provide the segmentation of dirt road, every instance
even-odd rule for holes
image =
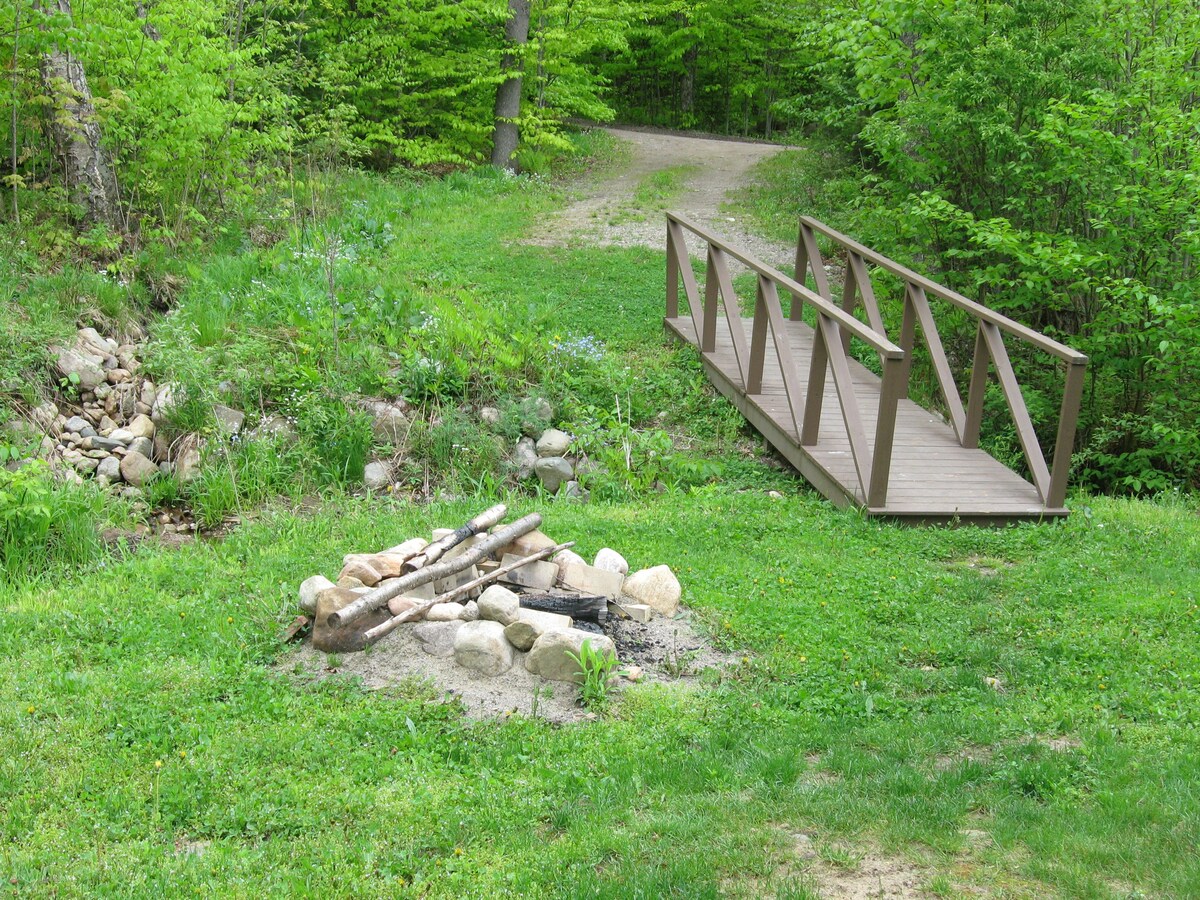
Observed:
[[[666,246],[662,205],[639,195],[639,189],[657,173],[671,174],[677,185],[664,205],[710,228],[774,266],[786,265],[795,251],[750,234],[736,217],[721,208],[733,190],[744,183],[754,165],[785,148],[774,145],[610,128],[606,130],[627,144],[630,157],[613,173],[579,185],[580,197],[536,232],[528,242],[543,246],[644,246],[660,250]],[[691,247],[693,253],[699,253],[699,244]]]

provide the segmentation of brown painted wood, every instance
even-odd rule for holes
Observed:
[[[1059,424],[1053,461],[1050,485],[1046,500],[1049,506],[1060,506],[1064,503],[1076,428],[1082,397],[1086,364],[1068,364],[1064,394],[1060,409]]]
[[[1085,355],[1012,320],[933,281],[868,248],[849,237],[810,217],[801,217],[802,226],[825,235],[846,249],[854,251],[880,268],[890,272],[908,283],[919,286],[928,293],[945,300],[969,312],[975,317],[991,323],[1048,353],[1072,363],[1085,363],[1087,359]]]
[[[960,396],[935,322],[924,290],[921,286],[909,283],[906,287],[906,292],[915,312],[933,364],[935,373],[943,398],[949,410],[956,433],[961,440],[965,427],[965,414]]]
[[[1018,437],[1023,449],[1027,464],[1042,497],[1047,498],[1050,484],[1050,474],[1026,405],[999,328],[991,322],[980,321],[980,331],[986,342],[1004,396],[1018,433]]]
[[[1065,516],[1065,481],[1085,370],[1083,364],[1069,366],[1062,410],[1067,439],[1056,447],[1053,476],[1034,442],[1043,472],[1033,462],[1034,485],[976,447],[962,445],[976,406],[963,407],[921,282],[908,284],[898,347],[875,328],[883,325],[869,277],[868,256],[850,252],[846,276],[855,292],[843,291],[842,303],[861,297],[871,325],[865,325],[836,304],[672,213],[669,250],[694,308],[699,307],[699,284],[690,289],[684,271],[691,269],[683,234],[690,230],[714,248],[704,285],[706,306],[698,320],[677,310],[663,322],[670,335],[697,346],[697,336],[712,339],[712,349],[701,352],[702,365],[710,380],[797,470],[837,506],[858,505],[869,515],[891,517],[902,522],[976,523],[988,525]],[[906,397],[918,324],[935,360],[943,360],[949,418],[923,408]],[[980,401],[992,362],[1018,422],[1029,419],[998,327],[984,319],[976,362]],[[729,274],[729,258],[757,272],[754,316],[742,318]],[[842,337],[847,332],[879,351],[885,373],[882,379],[845,352]],[[780,288],[792,294],[792,313],[809,302],[818,314],[816,331],[794,315],[786,319],[779,301]],[[797,243],[797,276],[818,259],[815,228]],[[715,316],[710,282],[726,315]]]

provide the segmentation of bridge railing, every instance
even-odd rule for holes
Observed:
[[[768,333],[780,369],[793,425],[802,446],[814,446],[818,442],[827,371],[832,374],[841,416],[844,422],[858,479],[869,507],[882,508],[886,501],[898,404],[907,394],[909,354],[884,334],[864,324],[829,299],[728,243],[713,233],[678,214],[667,213],[667,318],[679,317],[679,285],[681,280],[701,354],[715,353],[718,321],[722,306],[727,321],[736,362],[746,395],[762,395]],[[884,369],[873,443],[868,439],[849,369],[848,341],[853,335],[879,354]],[[816,324],[812,355],[806,382],[802,385],[781,308],[780,289],[791,295],[791,319],[798,319],[806,302],[815,312]],[[748,341],[728,264],[732,258],[756,275],[756,298],[751,334]],[[706,244],[706,272],[703,300],[686,243],[686,234],[690,232]]]
[[[1018,435],[1033,482],[1045,507],[1056,508],[1063,506],[1083,389],[1087,356],[926,278],[812,218],[801,217],[794,279],[802,284],[810,271],[819,295],[828,303],[833,303],[829,280],[817,241],[819,233],[845,251],[845,274],[840,311],[852,317],[860,299],[872,332],[882,339],[888,336],[871,281],[868,264],[898,277],[904,286],[904,310],[898,343],[904,354],[903,370],[895,375],[904,382],[905,393],[918,324],[926,346],[951,425],[962,447],[978,447],[990,364],[994,370]],[[1065,363],[1065,378],[1052,464],[1047,464],[1004,342],[1005,333]],[[964,406],[930,306],[930,295],[967,312],[976,322],[976,335],[967,400]],[[803,301],[793,293],[791,319],[800,319]],[[886,360],[884,367],[884,393],[889,392]],[[847,347],[852,330],[842,333],[842,344]]]

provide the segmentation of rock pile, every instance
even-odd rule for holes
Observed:
[[[517,443],[512,454],[518,480],[526,481],[535,476],[548,492],[585,500],[585,493],[576,478],[580,460],[569,455],[572,439],[569,435],[557,429],[549,428],[541,432],[536,439],[529,436],[522,437]]]
[[[599,654],[616,656],[616,647],[603,625],[621,617],[647,623],[653,616],[673,617],[679,610],[681,586],[668,566],[661,565],[627,574],[630,568],[622,555],[609,547],[599,551],[591,563],[566,548],[544,561],[521,562],[560,545],[541,531],[533,529],[459,572],[390,598],[388,605],[342,627],[330,623],[330,616],[393,579],[412,576],[410,566],[431,544],[423,538],[415,538],[374,554],[346,554],[336,583],[318,574],[299,585],[299,607],[313,618],[313,648],[333,654],[360,650],[372,643],[371,630],[410,611],[425,619],[404,625],[428,655],[455,660],[456,664],[482,676],[498,677],[518,666],[544,679],[579,683],[583,678],[577,658],[585,641]],[[484,545],[489,536],[485,531],[461,541],[440,559],[450,561]],[[458,533],[443,529],[432,533],[434,544]]]
[[[30,418],[42,434],[40,455],[75,478],[93,477],[103,484],[123,484],[130,497],[140,496],[140,489],[159,472],[173,472],[184,482],[195,476],[200,460],[199,440],[191,435],[172,443],[167,440],[161,427],[173,403],[172,386],[160,386],[140,375],[139,344],[121,344],[91,328],[81,328],[73,345],[51,348],[63,392],[58,402],[48,401],[32,411]],[[238,431],[245,416],[238,411],[222,408],[217,415],[222,427]]]

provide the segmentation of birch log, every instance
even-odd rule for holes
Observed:
[[[430,544],[403,564],[402,571],[410,573],[437,562],[445,553],[465,540],[500,522],[507,511],[505,504],[498,504],[473,518],[464,525],[450,534]]]
[[[533,513],[497,531],[470,549],[452,559],[435,563],[395,579],[389,579],[345,608],[330,614],[329,623],[335,627],[349,624],[369,612],[381,608],[391,599],[411,589],[455,574],[468,568],[517,538],[539,527],[542,522],[541,514]]]

